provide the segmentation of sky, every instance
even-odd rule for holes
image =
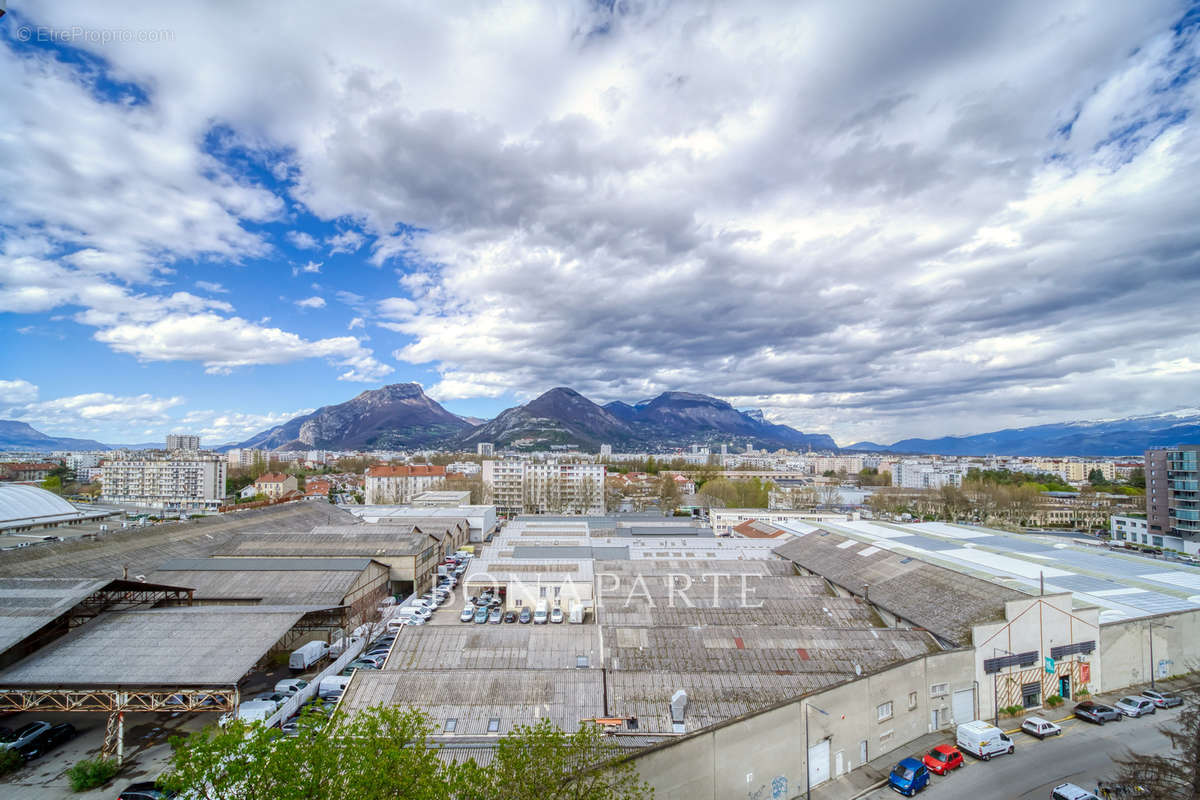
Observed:
[[[600,2],[278,3],[10,1],[0,29],[0,412],[49,433],[120,442],[156,441],[169,431],[199,432],[206,443],[237,441],[290,417],[388,383],[415,381],[452,412],[486,418],[555,386],[569,386],[598,401],[646,399],[668,389],[707,393],[841,443],[971,433],[1054,421],[1120,417],[1198,405],[1200,375],[1200,4],[1153,0],[1132,3],[1056,2]]]

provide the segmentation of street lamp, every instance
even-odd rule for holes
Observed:
[[[811,709],[816,710],[825,716],[829,716],[828,712],[810,703],[805,702],[805,756],[804,760],[806,772],[806,800],[811,800],[811,766],[809,762],[810,753],[809,740],[809,716],[808,711]]]
[[[1155,689],[1155,678],[1156,666],[1153,651],[1153,621],[1148,619],[1149,635],[1150,678],[1151,689]],[[1174,629],[1173,626],[1166,624],[1160,624],[1160,628]]]
[[[998,679],[1000,671],[999,667],[993,675],[993,696],[994,726],[998,727],[998,716],[999,712],[998,699]],[[993,658],[996,658],[999,652],[1003,652],[1007,655],[1012,656],[1015,654],[1002,648],[993,647]]]

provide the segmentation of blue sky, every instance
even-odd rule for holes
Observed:
[[[983,11],[935,1],[902,10],[832,3],[609,6],[595,3],[401,4],[340,10],[297,2],[215,14],[206,4],[131,2],[118,9],[69,0],[47,7],[15,1],[0,24],[0,129],[16,134],[0,138],[0,418],[19,418],[47,432],[131,443],[190,428],[212,443],[237,440],[293,415],[390,382],[416,381],[453,412],[484,417],[560,384],[600,400],[645,398],[669,389],[705,392],[844,443],[1146,413],[1192,405],[1200,384],[1200,333],[1175,321],[1192,317],[1200,286],[1198,214],[1200,14],[1195,3],[1162,1],[1106,6],[1015,2]]]

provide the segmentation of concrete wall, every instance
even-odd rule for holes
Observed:
[[[980,718],[991,718],[994,714],[993,697],[997,698],[999,707],[1021,704],[1021,688],[1023,684],[1039,682],[1042,686],[1040,701],[1059,692],[1059,679],[1067,677],[1072,695],[1083,681],[1083,674],[1087,671],[1089,690],[1094,692],[1101,683],[1102,666],[1094,651],[1091,655],[1075,654],[1056,661],[1053,673],[1046,673],[1044,658],[1050,656],[1053,647],[1092,640],[1100,648],[1099,608],[1073,609],[1073,593],[1065,592],[1010,601],[1005,604],[1005,620],[974,626],[972,630],[972,640],[975,647],[975,675],[981,686]],[[1008,653],[1018,654],[1030,651],[1038,652],[1036,662],[1026,667],[1008,667],[993,675],[984,672],[984,661]]]
[[[931,713],[939,710],[939,727],[948,727],[955,722],[949,713],[953,691],[973,688],[973,654],[965,648],[921,657],[869,676],[853,680],[800,699],[718,725],[641,752],[633,760],[642,778],[654,787],[657,800],[708,800],[788,798],[803,794],[806,780],[805,711],[808,715],[810,748],[829,741],[828,763],[823,765],[830,779],[863,765],[864,742],[867,761],[895,751],[897,758],[910,754],[905,747],[912,740],[934,730]],[[878,707],[892,702],[892,715],[880,721]],[[949,684],[937,697],[931,697],[931,686]]]
[[[1149,682],[1152,662],[1160,666],[1155,676],[1180,674],[1194,668],[1200,668],[1200,610],[1164,614],[1135,620],[1105,623],[1100,626],[1100,661],[1103,665],[1101,691],[1115,691],[1131,685]],[[1151,630],[1153,630],[1153,662],[1150,655],[1151,645]]]

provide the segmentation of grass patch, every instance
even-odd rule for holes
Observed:
[[[73,765],[66,773],[72,790],[76,792],[82,792],[103,785],[113,778],[119,772],[119,767],[115,759],[98,758],[94,759],[85,759]]]

